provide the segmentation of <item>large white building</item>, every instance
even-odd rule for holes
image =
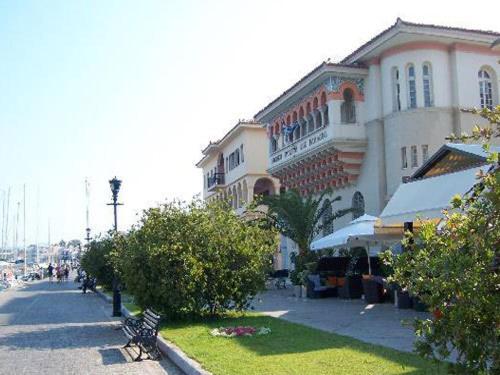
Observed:
[[[448,136],[470,131],[482,119],[462,109],[493,107],[499,103],[500,47],[492,47],[500,37],[500,33],[411,23],[398,19],[396,23],[357,49],[339,63],[324,62],[257,113],[254,120],[239,123],[218,142],[209,144],[203,152],[204,158],[196,165],[204,170],[204,199],[230,199],[237,211],[257,193],[276,193],[281,189],[296,189],[304,194],[317,194],[328,188],[332,189],[332,198],[340,195],[342,199],[332,209],[353,207],[354,211],[335,222],[335,230],[364,213],[378,216],[401,183],[410,176],[435,152],[445,143]],[[289,254],[297,249],[291,241],[282,241],[278,268],[290,268]],[[328,234],[330,227],[322,235]]]
[[[398,19],[396,23],[357,49],[339,63],[325,62],[313,70],[255,115],[255,120],[268,125],[268,172],[279,179],[282,187],[297,189],[304,194],[318,193],[327,188],[333,189],[332,196],[340,195],[343,199],[332,209],[354,207],[354,212],[335,223],[337,229],[364,212],[377,217],[399,185],[422,165],[425,160],[442,146],[451,133],[459,134],[472,128],[481,119],[461,109],[491,107],[499,103],[500,51],[491,46],[500,37],[500,33],[410,23]]]

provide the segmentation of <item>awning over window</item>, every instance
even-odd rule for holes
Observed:
[[[450,207],[450,202],[453,196],[457,194],[463,195],[477,182],[476,177],[479,170],[487,171],[488,166],[469,169],[453,173],[446,174],[406,183],[400,185],[384,209],[380,216],[382,226],[389,226],[406,222],[417,221],[417,216],[422,220],[443,218],[442,210]]]

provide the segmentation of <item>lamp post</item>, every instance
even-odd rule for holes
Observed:
[[[118,198],[118,194],[121,186],[122,181],[117,179],[116,176],[111,180],[109,182],[112,194],[112,203],[108,203],[107,205],[112,205],[114,209],[114,230],[117,234],[117,206],[122,204],[117,202]],[[121,294],[119,288],[118,281],[116,276],[114,273],[113,278],[113,312],[112,316],[117,317],[121,316]]]
[[[90,245],[90,241],[91,239],[90,234],[91,230],[90,228],[86,228],[86,236],[85,240],[87,241],[87,250],[89,249]]]

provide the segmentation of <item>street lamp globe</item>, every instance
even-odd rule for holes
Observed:
[[[120,180],[115,176],[112,180],[109,181],[110,186],[113,196],[114,197],[116,197],[118,195],[122,181]]]

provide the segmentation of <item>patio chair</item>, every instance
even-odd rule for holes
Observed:
[[[306,284],[307,297],[312,299],[317,298],[333,297],[337,296],[337,288],[334,286],[330,286],[322,285],[321,283],[320,274],[312,274],[308,275]]]

